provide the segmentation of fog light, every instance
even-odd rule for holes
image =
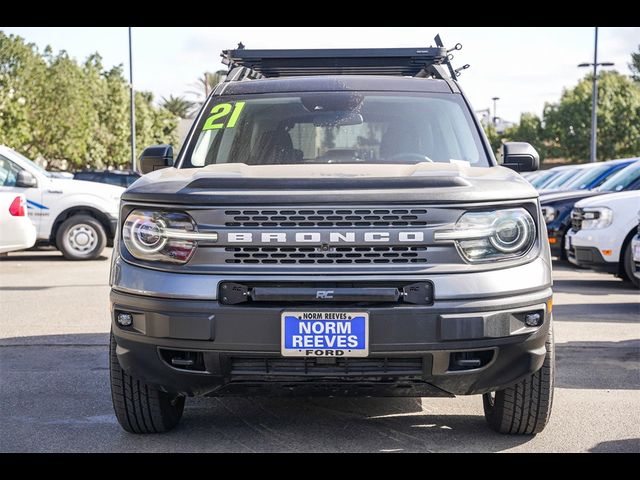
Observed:
[[[530,313],[525,315],[525,324],[529,327],[536,327],[541,325],[543,321],[543,316],[539,313]]]
[[[131,326],[133,322],[133,315],[130,313],[122,313],[122,312],[117,314],[117,322],[120,326],[125,327]]]

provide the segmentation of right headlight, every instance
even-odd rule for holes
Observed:
[[[481,212],[468,212],[462,215],[456,223],[453,230],[442,230],[434,233],[434,241],[454,241],[462,255],[468,262],[475,263],[513,259],[526,255],[535,243],[536,235],[535,222],[529,213],[523,208],[510,209]]]

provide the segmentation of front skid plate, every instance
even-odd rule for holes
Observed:
[[[456,397],[426,382],[402,382],[398,383],[380,382],[351,382],[347,383],[333,382],[252,382],[243,381],[228,383],[206,395],[211,397],[222,396],[236,396],[243,397],[252,396],[289,397],[293,396],[304,397],[316,396],[329,397]]]

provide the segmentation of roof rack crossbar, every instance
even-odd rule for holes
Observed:
[[[451,51],[445,48],[438,34],[435,38],[436,47],[413,48],[327,49],[249,50],[240,42],[237,49],[221,51],[222,61],[230,69],[226,81],[234,81],[251,79],[308,75],[373,75],[433,77],[449,81],[457,78],[460,69],[454,70],[450,62],[453,56],[449,52],[463,47],[458,43]]]

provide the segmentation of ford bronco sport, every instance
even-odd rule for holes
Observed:
[[[139,159],[144,176],[122,195],[117,241],[112,260],[110,372],[112,397],[117,419],[125,430],[136,433],[162,432],[173,428],[181,418],[186,397],[235,395],[424,396],[483,395],[485,416],[491,428],[502,433],[535,434],[544,429],[551,411],[554,376],[551,261],[537,193],[516,171],[534,171],[540,162],[534,148],[524,143],[505,143],[500,166],[459,84],[445,48],[436,37],[436,47],[414,49],[252,50],[242,48],[222,52],[229,69],[228,78],[214,89],[199,114],[175,162],[170,145],[149,146]]]

